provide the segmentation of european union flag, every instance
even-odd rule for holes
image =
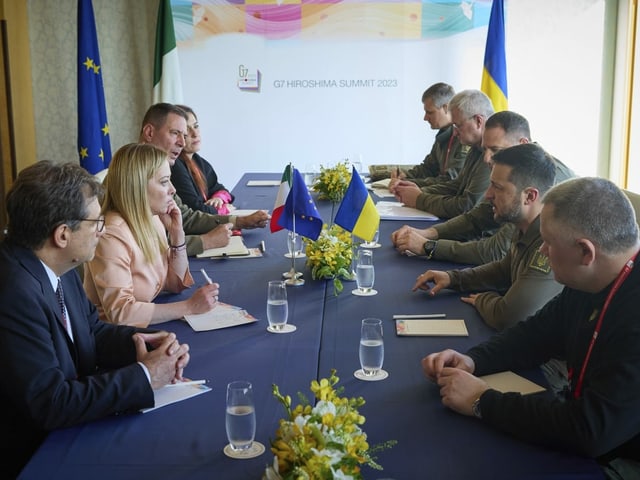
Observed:
[[[380,218],[379,214],[360,176],[354,166],[352,174],[351,180],[335,217],[335,223],[359,237],[367,241],[371,241],[374,237],[375,233],[379,226]]]
[[[495,112],[508,110],[507,70],[506,66],[504,10],[503,0],[493,0],[489,21],[485,51],[484,64],[482,77],[481,90],[491,99]]]
[[[294,168],[291,187],[285,203],[284,210],[277,223],[282,227],[295,232],[312,240],[317,240],[322,229],[323,222],[304,181],[302,176],[298,170]]]
[[[108,167],[111,159],[111,152],[109,132],[105,102],[100,58],[93,9],[91,0],[78,0],[78,146],[80,163],[85,169],[94,174]]]

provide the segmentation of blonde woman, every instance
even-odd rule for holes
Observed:
[[[177,293],[195,284],[189,270],[181,213],[173,199],[175,189],[170,180],[170,169],[166,152],[150,144],[130,144],[122,147],[113,156],[105,182],[106,192],[102,207],[107,229],[99,240],[95,256],[86,266],[84,286],[88,296],[97,306],[101,319],[111,323],[144,326],[180,318],[186,314],[206,313],[217,304],[218,284],[207,285],[197,289],[189,299],[172,303],[156,304],[151,301],[162,291]]]

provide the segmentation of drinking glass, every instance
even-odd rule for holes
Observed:
[[[284,281],[278,281],[268,281],[267,314],[268,322],[271,329],[276,331],[281,330],[284,328],[287,322],[288,314],[288,307],[286,285]]]
[[[362,247],[369,248],[376,248],[380,246],[378,242],[379,238],[379,229],[377,229],[372,240],[370,241],[366,241],[361,244]]]
[[[373,251],[365,249],[359,249],[356,267],[356,283],[358,290],[362,293],[370,293],[374,285],[375,273],[373,262]]]
[[[381,319],[375,318],[366,318],[362,320],[360,344],[359,349],[359,357],[362,370],[365,376],[376,376],[381,370],[383,365],[384,355],[383,329]]]
[[[256,423],[255,410],[251,383],[246,381],[233,381],[227,385],[226,410],[226,430],[227,436],[231,450],[235,452],[247,450],[251,448],[255,437]]]
[[[287,236],[288,256],[289,258],[294,257],[301,257],[301,239],[299,235],[295,232],[289,231]]]

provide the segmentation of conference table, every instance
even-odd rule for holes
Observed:
[[[448,348],[464,351],[495,333],[481,321],[473,307],[460,301],[460,293],[445,290],[432,298],[424,292],[410,292],[416,276],[427,269],[452,269],[458,265],[401,256],[393,249],[389,239],[391,232],[405,223],[425,228],[428,221],[382,221],[380,227],[380,247],[374,251],[377,296],[362,297],[350,294],[356,282],[346,282],[343,293],[335,296],[331,282],[311,279],[310,271],[299,258],[295,268],[304,273],[305,285],[288,287],[289,322],[298,328],[290,334],[272,334],[267,331],[266,307],[267,281],[279,279],[291,266],[291,260],[283,256],[287,250],[286,231],[270,233],[269,228],[243,231],[246,247],[257,247],[263,240],[267,249],[260,258],[190,259],[190,265],[197,286],[205,283],[199,271],[202,267],[220,286],[220,301],[242,307],[259,320],[255,323],[196,333],[182,320],[174,320],[157,326],[176,333],[180,340],[190,345],[191,360],[184,375],[194,379],[205,379],[213,391],[146,413],[124,414],[52,432],[22,472],[22,479],[215,479],[258,479],[274,458],[268,446],[285,411],[272,394],[272,383],[296,402],[298,391],[313,399],[309,389],[311,380],[328,377],[334,367],[347,397],[363,396],[367,403],[359,411],[367,418],[363,428],[371,445],[397,439],[397,445],[376,455],[384,471],[362,468],[365,479],[441,479],[604,478],[598,465],[591,459],[522,442],[493,429],[474,418],[457,414],[442,406],[438,387],[424,377],[419,363],[426,354]],[[247,380],[253,384],[257,417],[256,440],[266,445],[266,452],[257,458],[241,460],[226,457],[225,408],[226,385],[233,380]],[[358,352],[361,318],[376,317],[383,319],[385,348],[384,369],[390,374],[384,381],[368,382],[355,379],[354,372],[360,368]],[[448,318],[465,319],[469,337],[402,337],[395,334],[393,314],[446,313]],[[277,191],[276,186],[247,186],[248,180],[279,180],[280,174],[246,173],[233,191],[238,209],[272,209]],[[331,203],[315,201],[325,222],[330,221]],[[164,295],[157,301],[173,301],[190,295],[189,290],[179,295]],[[521,372],[541,382],[540,372]]]

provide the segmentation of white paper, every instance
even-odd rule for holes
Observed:
[[[246,185],[249,186],[278,186],[282,183],[281,182],[280,180],[249,180]]]
[[[164,406],[184,400],[213,390],[211,388],[203,384],[191,384],[187,382],[186,386],[177,384],[168,385],[154,391],[154,407],[147,408],[141,410],[142,413],[146,413],[155,410]]]
[[[380,201],[375,205],[382,220],[426,220],[433,221],[438,220],[438,217],[430,213],[413,208],[407,207],[401,202]]]
[[[396,322],[396,333],[400,336],[468,336],[468,332],[464,320],[460,319],[434,320],[436,319],[411,319],[407,320],[399,319],[394,321]]]
[[[245,324],[256,322],[258,320],[242,308],[219,302],[218,306],[209,312],[203,314],[189,315],[185,315],[184,317],[194,331],[205,331],[230,327]]]

